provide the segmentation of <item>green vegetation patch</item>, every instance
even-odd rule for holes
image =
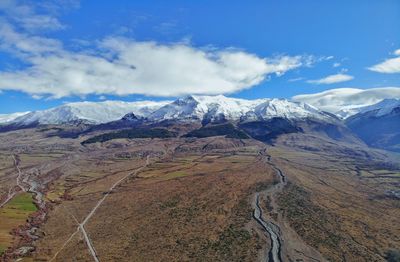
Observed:
[[[214,125],[212,126],[202,127],[199,129],[192,131],[185,135],[185,137],[193,137],[202,138],[216,136],[224,136],[228,138],[245,139],[249,139],[250,137],[244,132],[236,128],[233,124],[229,123],[228,124]]]
[[[37,210],[37,208],[33,202],[31,194],[27,193],[21,193],[16,196],[2,208],[0,210],[0,254],[4,252],[8,247],[12,246],[13,241],[13,237],[10,233],[11,231],[21,225],[24,225],[29,216]]]
[[[5,252],[7,248],[5,246],[1,245],[0,246],[0,256]]]
[[[31,194],[27,193],[23,193],[23,194],[16,195],[7,205],[7,208],[10,209],[14,209],[22,211],[34,212],[37,211],[37,208],[33,201]]]
[[[97,136],[95,136],[86,140],[81,143],[82,145],[99,142],[104,142],[115,139],[126,138],[130,139],[139,138],[167,138],[176,137],[177,134],[166,129],[158,128],[149,129],[145,128],[134,128],[136,129],[121,130],[121,131],[102,134]]]

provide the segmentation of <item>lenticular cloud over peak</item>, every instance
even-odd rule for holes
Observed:
[[[371,105],[376,103],[384,99],[396,98],[400,98],[400,87],[384,87],[380,88],[363,89],[353,88],[345,88],[331,89],[323,92],[312,94],[306,94],[294,96],[292,99],[295,101],[299,101],[307,103],[329,112],[334,113],[346,108],[350,108],[361,107]]]

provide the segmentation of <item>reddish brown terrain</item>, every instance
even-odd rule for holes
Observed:
[[[388,251],[398,249],[400,245],[399,201],[390,194],[399,184],[398,158],[385,152],[335,143],[325,138],[310,137],[303,134],[282,135],[273,145],[250,139],[234,139],[221,137],[195,138],[115,139],[103,143],[79,144],[88,137],[74,138],[48,137],[44,130],[28,129],[0,134],[0,185],[1,205],[0,249],[3,261],[12,261],[20,257],[22,261],[266,261],[275,255],[275,261],[384,261]]]

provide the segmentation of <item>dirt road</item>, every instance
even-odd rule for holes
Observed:
[[[86,243],[90,252],[91,256],[92,256],[94,261],[98,262],[100,261],[98,257],[97,253],[88,233],[87,232],[85,228],[85,226],[93,215],[94,215],[97,210],[103,203],[114,189],[129,177],[134,176],[135,176],[141,171],[149,165],[150,161],[149,155],[148,157],[147,155],[146,162],[142,167],[141,167],[137,169],[132,173],[130,173],[120,179],[114,183],[104,195],[96,204],[86,217],[85,216],[84,220],[80,223],[76,220],[78,222],[78,226],[77,231],[74,232],[64,243],[60,250],[57,251],[55,255],[50,261],[52,261],[57,257],[61,250],[65,247],[68,242],[72,240],[73,236],[80,230],[83,235]]]

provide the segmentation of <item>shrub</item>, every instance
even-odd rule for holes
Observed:
[[[81,143],[82,145],[99,142],[105,142],[113,139],[126,138],[130,139],[139,138],[165,138],[176,137],[176,133],[170,131],[166,129],[156,128],[150,129],[142,128],[138,128],[136,129],[131,129],[123,130],[116,132],[107,133],[92,137],[86,140]]]

